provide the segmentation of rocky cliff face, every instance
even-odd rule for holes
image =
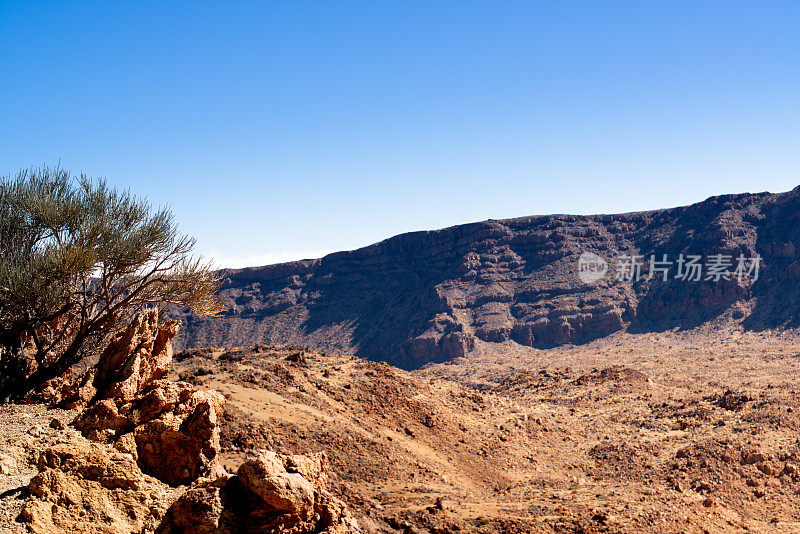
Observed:
[[[261,342],[300,343],[324,351],[339,351],[410,368],[466,355],[478,339],[490,342],[514,341],[527,346],[541,347],[584,342],[624,329],[643,331],[696,326],[709,321],[741,322],[746,328],[757,329],[796,324],[800,316],[798,247],[800,243],[800,188],[784,194],[745,194],[718,196],[691,206],[640,213],[588,216],[554,215],[475,223],[433,231],[408,233],[353,251],[335,253],[319,259],[226,271],[222,297],[228,305],[227,313],[213,319],[200,319],[178,310],[185,334],[177,342],[180,348],[204,345],[236,346]],[[659,273],[648,280],[648,261],[652,254],[660,260],[665,253],[672,262],[682,255],[700,254],[705,265],[713,254],[732,256],[734,271],[738,255],[763,258],[757,282],[751,277],[711,280],[688,281],[676,278],[678,265],[672,264],[666,282]],[[609,263],[608,275],[588,285],[578,278],[578,259],[583,252],[595,253]],[[615,262],[623,255],[643,255],[642,277],[638,280],[615,280]]]

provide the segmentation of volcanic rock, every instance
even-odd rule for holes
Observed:
[[[85,372],[78,372],[72,368],[68,369],[61,375],[44,382],[25,396],[25,402],[45,403],[68,409],[84,406],[92,400],[96,394],[96,389],[93,384],[97,369],[93,367]]]
[[[169,499],[168,491],[156,480],[143,474],[130,455],[115,451],[104,445],[93,443],[73,433],[68,440],[43,452],[39,461],[39,474],[34,477],[28,488],[33,500],[27,503],[19,519],[35,534],[53,534],[67,532],[86,533],[127,534],[155,528],[156,518],[161,517]]]
[[[145,310],[137,315],[126,330],[116,335],[101,355],[96,367],[97,371],[95,385],[101,398],[112,398],[118,401],[132,401],[148,384],[167,375],[172,361],[172,341],[179,331],[179,324],[173,320],[158,324],[159,313],[156,308]]]
[[[133,432],[136,445],[138,461],[143,470],[170,484],[176,485],[188,483],[201,476],[214,476],[222,473],[218,458],[219,448],[219,426],[223,413],[224,397],[216,391],[195,391],[186,405],[175,405],[179,409],[161,415],[136,427]],[[189,411],[183,418],[181,413],[187,411],[187,405]]]
[[[308,455],[285,455],[263,450],[258,455],[250,458],[241,465],[236,476],[224,476],[214,480],[200,480],[187,490],[169,509],[157,531],[158,534],[200,534],[209,533],[224,534],[273,532],[343,534],[361,532],[346,505],[326,490],[328,464],[325,454]]]
[[[76,419],[74,425],[87,437],[94,440],[120,442],[116,448],[133,453],[143,471],[173,485],[189,483],[201,476],[216,476],[222,473],[218,460],[219,444],[219,425],[225,398],[216,391],[200,391],[190,384],[164,379],[172,363],[172,340],[177,333],[178,323],[172,321],[159,325],[157,309],[141,312],[124,332],[115,337],[99,359],[94,383],[98,392],[94,400]]]

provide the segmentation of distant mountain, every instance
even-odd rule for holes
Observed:
[[[693,327],[713,321],[723,324],[742,323],[746,329],[760,329],[797,325],[800,320],[800,190],[779,194],[742,194],[718,196],[691,206],[637,213],[589,216],[555,215],[488,221],[399,235],[361,249],[330,254],[322,258],[267,266],[223,271],[225,279],[221,294],[230,309],[215,319],[200,319],[183,311],[176,313],[184,323],[178,346],[220,345],[230,346],[272,342],[304,344],[321,351],[349,353],[411,369],[467,354],[477,338],[491,343],[512,340],[523,345],[541,347],[584,342],[621,330],[646,331]],[[735,271],[738,257],[763,257],[757,281],[748,276],[705,280],[716,254],[733,263],[727,271]],[[587,285],[578,276],[579,257],[587,251],[608,261],[609,270],[605,278]],[[677,278],[679,256],[702,255],[702,279],[696,282]],[[618,261],[637,255],[644,257],[640,280],[616,280]],[[648,280],[650,255],[663,259],[673,262],[665,282],[661,270]]]

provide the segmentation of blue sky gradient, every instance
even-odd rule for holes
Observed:
[[[531,214],[620,212],[683,205],[725,192],[785,191],[800,184],[800,3],[791,1],[622,2],[373,2],[0,2],[0,175],[41,163],[58,163],[75,172],[83,171],[172,207],[184,230],[198,238],[198,251],[215,257],[223,265],[263,264],[365,245],[401,232]]]

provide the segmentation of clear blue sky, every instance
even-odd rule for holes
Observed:
[[[229,264],[260,263],[361,246],[404,231],[437,228],[471,221],[536,214],[618,212],[682,205],[724,192],[785,191],[800,184],[800,3],[794,1],[470,2],[380,2],[12,2],[0,0],[0,175],[36,164],[58,162],[77,173],[82,170],[172,207],[186,232],[198,237],[198,250]]]

